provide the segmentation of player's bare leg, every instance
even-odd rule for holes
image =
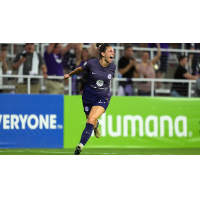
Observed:
[[[93,106],[88,117],[87,122],[88,123],[95,125],[96,122],[99,117],[101,117],[101,116],[105,111],[105,109],[103,107],[99,106]]]
[[[100,116],[105,112],[105,109],[103,107],[99,106],[93,106],[88,117],[87,123],[95,124],[94,125],[94,133],[97,138],[99,138],[101,133],[98,127],[98,121],[97,121]]]

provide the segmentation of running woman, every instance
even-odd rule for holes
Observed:
[[[112,64],[113,59],[115,55],[114,50],[110,44],[104,43],[97,43],[96,46],[98,47],[100,55],[100,59],[93,59],[86,62],[83,66],[76,69],[70,73],[65,75],[63,79],[67,79],[74,75],[82,73],[85,71],[88,75],[87,83],[83,91],[82,100],[85,114],[87,119],[86,126],[83,132],[79,145],[77,145],[74,154],[79,155],[92,134],[93,130],[96,137],[99,138],[100,136],[100,131],[98,127],[99,125],[98,119],[106,110],[110,102],[111,96],[110,88],[110,84],[111,78],[115,76],[116,65]]]

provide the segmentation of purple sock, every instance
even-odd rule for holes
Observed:
[[[87,123],[86,122],[86,126],[82,134],[82,135],[80,143],[83,143],[81,144],[85,145],[91,136],[93,131],[94,125]]]

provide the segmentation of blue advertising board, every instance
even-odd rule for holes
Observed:
[[[63,111],[64,99],[63,95],[34,95],[2,94],[0,97],[0,148],[59,148],[63,148]]]

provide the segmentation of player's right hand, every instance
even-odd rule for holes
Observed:
[[[69,76],[71,75],[67,74],[63,76],[65,77],[62,79],[69,79],[71,77]]]

